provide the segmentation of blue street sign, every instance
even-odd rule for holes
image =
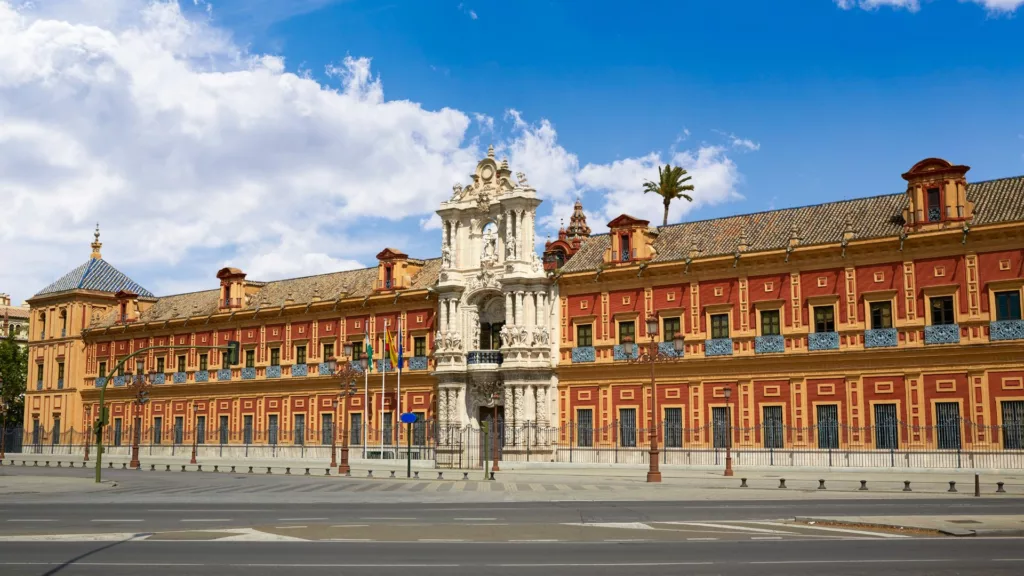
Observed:
[[[417,417],[415,413],[407,413],[400,414],[400,423],[411,424],[417,422]]]

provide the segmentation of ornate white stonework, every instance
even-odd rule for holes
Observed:
[[[549,392],[556,385],[553,367],[557,352],[556,288],[543,270],[535,248],[536,209],[541,202],[522,172],[513,180],[507,162],[496,163],[492,148],[487,157],[479,162],[470,183],[453,185],[453,195],[437,212],[442,222],[442,271],[438,282],[439,312],[435,351],[439,389],[439,415],[447,426],[479,426],[481,414],[488,416],[496,403],[503,412],[506,426],[530,423],[547,424],[554,421]],[[497,399],[488,391],[497,386],[502,390]],[[515,449],[518,439],[505,449]]]

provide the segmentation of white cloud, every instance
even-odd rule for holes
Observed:
[[[460,3],[457,8],[468,16],[473,20],[477,20],[479,15],[473,10],[468,8],[462,3]]]
[[[511,120],[513,124],[513,138],[506,144],[497,147],[499,153],[508,153],[510,157],[510,165],[513,170],[525,173],[530,184],[538,190],[538,195],[547,200],[564,201],[573,196],[577,191],[575,177],[579,169],[579,161],[576,155],[569,152],[557,142],[557,133],[552,123],[546,119],[534,124],[527,123],[517,110],[511,109],[506,112],[506,119]]]
[[[488,115],[480,113],[474,113],[473,116],[474,120],[479,124],[481,132],[489,132],[493,133],[495,124],[494,118]]]
[[[760,149],[760,144],[748,139],[739,137],[734,134],[719,130],[714,130],[712,131],[728,139],[732,147],[752,151],[756,151]]]
[[[882,7],[901,8],[913,12],[919,11],[922,3],[918,0],[834,0],[835,4],[842,9],[847,10],[859,7],[865,10],[873,10]],[[1013,13],[1024,4],[1024,0],[957,0],[962,3],[973,3],[981,6],[990,12],[997,13]]]

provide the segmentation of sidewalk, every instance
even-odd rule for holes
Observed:
[[[854,516],[832,517],[796,517],[796,523],[819,525],[831,525],[847,527],[882,528],[898,531],[912,530],[931,531],[952,536],[1024,537],[1024,515],[970,515],[951,519],[947,516]]]

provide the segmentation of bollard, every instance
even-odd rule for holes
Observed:
[[[254,467],[250,466],[248,468],[248,473],[251,474],[253,473],[253,468]]]
[[[1004,483],[1002,482],[997,482],[997,488],[996,493],[1005,493],[1004,487]]]
[[[45,461],[45,467],[49,467],[50,465],[50,461]]]
[[[468,472],[464,472],[463,475],[463,480],[468,480]]]
[[[867,481],[865,480],[861,480],[860,483],[860,487],[857,489],[861,491],[866,491],[868,490],[867,485]]]
[[[286,475],[290,475],[290,467],[286,467],[286,471],[285,473]]]
[[[904,481],[904,486],[903,491],[906,492],[910,492],[912,491],[911,486],[911,481]]]
[[[266,475],[267,474],[272,474],[271,469],[271,467],[267,467]]]
[[[977,473],[975,473],[974,478],[974,497],[981,497],[980,488],[980,475]]]
[[[166,469],[165,471],[169,472],[170,470],[170,465],[168,464],[166,465]]]
[[[197,472],[202,472],[202,465],[200,464],[201,465],[197,465]]]
[[[155,471],[155,464],[151,464],[151,471]]]
[[[127,463],[122,463],[122,469],[125,470],[127,469]]]
[[[825,483],[827,482],[823,479],[819,479],[819,484],[818,489],[821,490],[825,490],[826,488]]]
[[[396,471],[392,470],[391,469],[389,478],[394,478],[396,477],[395,472]]]
[[[746,488],[748,487],[746,478],[741,478],[741,483],[740,487],[742,488]]]
[[[22,464],[23,467],[26,466],[26,460],[25,462],[23,459]]]
[[[231,466],[230,474],[231,473],[236,473],[236,471],[235,466]]]
[[[783,489],[787,488],[785,483],[785,479],[784,478],[780,478],[779,484],[778,488]]]
[[[442,472],[438,472],[438,476],[437,478],[438,480],[442,480],[443,478],[443,474]]]
[[[181,472],[185,472],[186,471],[186,467],[187,466],[183,465],[181,467]]]
[[[419,473],[418,471],[414,471],[414,479],[419,479]]]
[[[310,474],[310,470],[309,468],[305,468],[304,476],[309,476]]]
[[[372,470],[368,470],[367,478],[372,478],[373,476]]]
[[[494,472],[492,471],[491,471],[489,476],[489,480],[492,481],[496,480],[495,479],[494,476]]]
[[[950,487],[948,491],[946,492],[954,492],[952,493],[958,492],[956,488],[955,487],[956,482],[954,481],[950,481],[949,483]]]
[[[57,467],[62,467],[62,463],[61,461],[57,461]]]
[[[218,471],[219,473],[219,465],[215,465],[214,468],[213,472],[217,473]]]
[[[328,468],[326,469],[325,470],[325,476],[330,476],[331,472],[331,470],[332,469]]]

